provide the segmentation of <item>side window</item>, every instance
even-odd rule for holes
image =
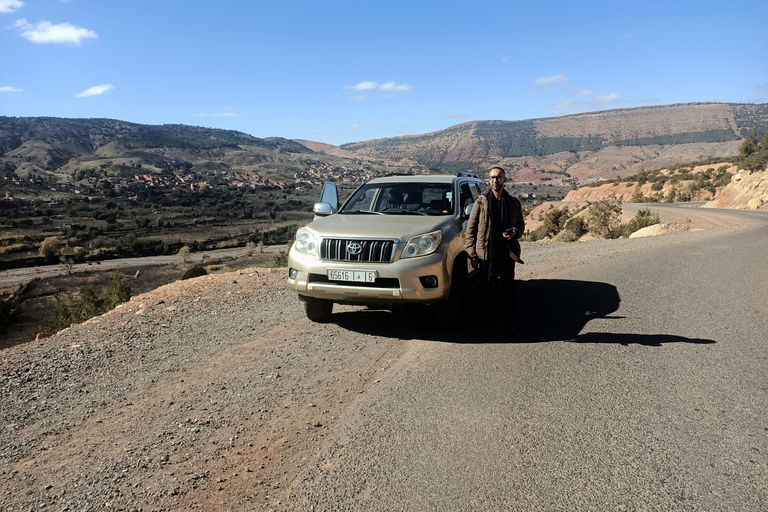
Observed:
[[[472,192],[473,200],[477,200],[479,196],[484,190],[484,188],[481,188],[481,184],[476,183],[472,185]]]
[[[472,192],[468,183],[461,183],[460,200],[460,204],[461,212],[463,213],[468,205],[474,202],[475,198],[472,193]]]

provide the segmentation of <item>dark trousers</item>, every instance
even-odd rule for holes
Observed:
[[[489,266],[487,261],[481,261],[480,276],[479,275],[480,285],[478,289],[479,295],[478,306],[480,306],[481,324],[492,326],[501,324],[505,329],[516,324],[515,311],[516,307],[514,285],[515,263],[507,254],[499,257],[499,265],[497,265],[497,276],[489,276]]]

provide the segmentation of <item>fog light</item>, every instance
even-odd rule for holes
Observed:
[[[420,277],[421,284],[426,288],[434,288],[438,286],[438,280],[437,276],[427,276],[423,277]]]
[[[297,278],[298,274],[298,270],[293,268],[290,268],[289,271],[289,279],[294,280]]]

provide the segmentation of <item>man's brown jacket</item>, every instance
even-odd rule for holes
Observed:
[[[488,260],[488,251],[490,231],[490,215],[487,194],[493,193],[490,188],[486,193],[481,194],[475,202],[468,221],[465,233],[465,247],[470,258],[478,257],[482,260]],[[525,224],[520,201],[503,189],[502,195],[505,199],[505,203],[507,207],[507,218],[510,224],[507,228],[516,227],[517,231],[512,240],[509,241],[510,250],[519,257],[521,251],[518,239],[524,234]]]

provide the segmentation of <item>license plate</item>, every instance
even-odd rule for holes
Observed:
[[[348,270],[334,269],[327,271],[329,280],[336,281],[341,281],[364,282],[371,283],[375,282],[376,276],[376,271],[368,271]]]

